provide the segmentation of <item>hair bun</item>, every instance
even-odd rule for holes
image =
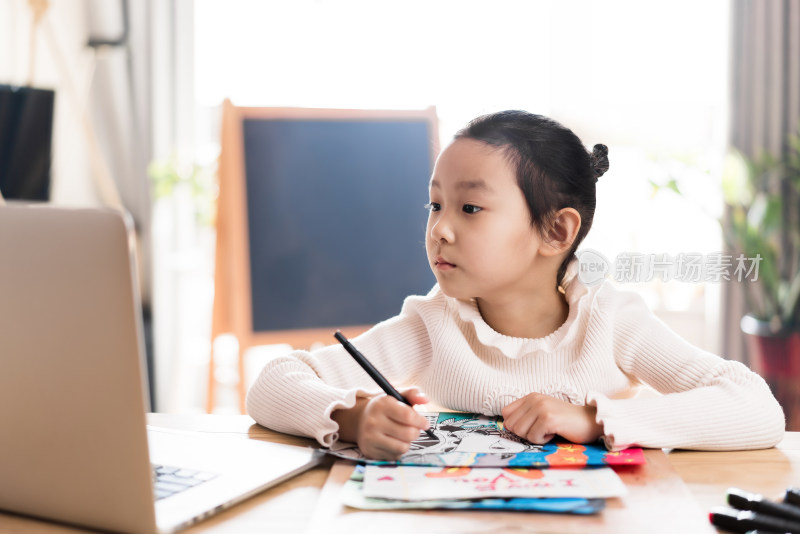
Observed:
[[[595,144],[590,155],[590,161],[595,180],[596,181],[609,169],[608,148],[605,144]]]

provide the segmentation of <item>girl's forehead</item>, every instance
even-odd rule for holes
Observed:
[[[470,154],[476,157],[487,157],[491,158],[498,157],[503,157],[503,148],[489,144],[483,141],[471,138],[463,137],[465,138],[458,138],[453,140],[445,147],[440,156],[441,157],[447,154],[455,153],[462,154]]]
[[[465,138],[455,140],[445,147],[439,156],[436,163],[430,184],[432,188],[456,186],[461,189],[490,189],[499,182],[509,177],[515,180],[516,172],[502,149],[477,140]]]

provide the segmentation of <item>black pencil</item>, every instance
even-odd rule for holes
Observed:
[[[413,407],[413,404],[396,390],[388,381],[366,358],[363,354],[358,351],[339,330],[333,335],[344,347],[347,351],[356,361],[382,389],[386,394],[408,405]],[[432,439],[438,439],[429,428],[424,432]]]

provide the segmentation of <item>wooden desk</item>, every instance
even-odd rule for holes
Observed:
[[[780,495],[787,486],[800,485],[800,432],[789,432],[781,443],[774,449],[738,452],[713,452],[670,451],[664,466],[668,471],[675,470],[685,484],[688,502],[693,505],[681,510],[669,510],[668,515],[695,517],[699,532],[714,532],[714,528],[706,528],[709,507],[724,504],[725,491],[733,485],[774,498]],[[243,533],[256,532],[303,533],[328,512],[336,495],[330,495],[330,483],[326,484],[332,465],[328,462],[197,525],[185,532]],[[349,519],[370,518],[369,532],[401,532],[413,523],[422,528],[414,532],[507,532],[512,522],[514,533],[589,532],[625,532],[624,528],[614,528],[608,525],[598,527],[597,520],[584,522],[586,529],[580,528],[581,522],[591,518],[561,516],[544,514],[498,514],[490,512],[360,512],[347,515]],[[202,432],[240,435],[244,438],[259,439],[299,445],[309,445],[312,441],[276,433],[255,425],[248,416],[188,415],[150,414],[147,419],[151,425]],[[0,513],[0,532],[58,534],[76,533],[82,530],[7,514]],[[654,521],[647,533],[677,532],[672,525]],[[610,508],[602,513],[609,518],[621,517],[628,511]],[[650,451],[655,459],[659,451]]]

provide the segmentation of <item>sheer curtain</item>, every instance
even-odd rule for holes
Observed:
[[[148,166],[154,159],[166,157],[183,143],[191,143],[193,132],[194,101],[184,96],[193,94],[192,0],[172,0],[161,2],[150,0],[128,1],[86,0],[87,38],[93,53],[91,80],[86,99],[100,149],[118,191],[121,203],[133,218],[137,234],[140,277],[152,405],[154,411],[167,411],[177,390],[175,386],[177,359],[181,348],[176,334],[183,326],[176,304],[181,293],[177,273],[183,266],[177,266],[173,251],[176,231],[172,228],[157,227]]]

